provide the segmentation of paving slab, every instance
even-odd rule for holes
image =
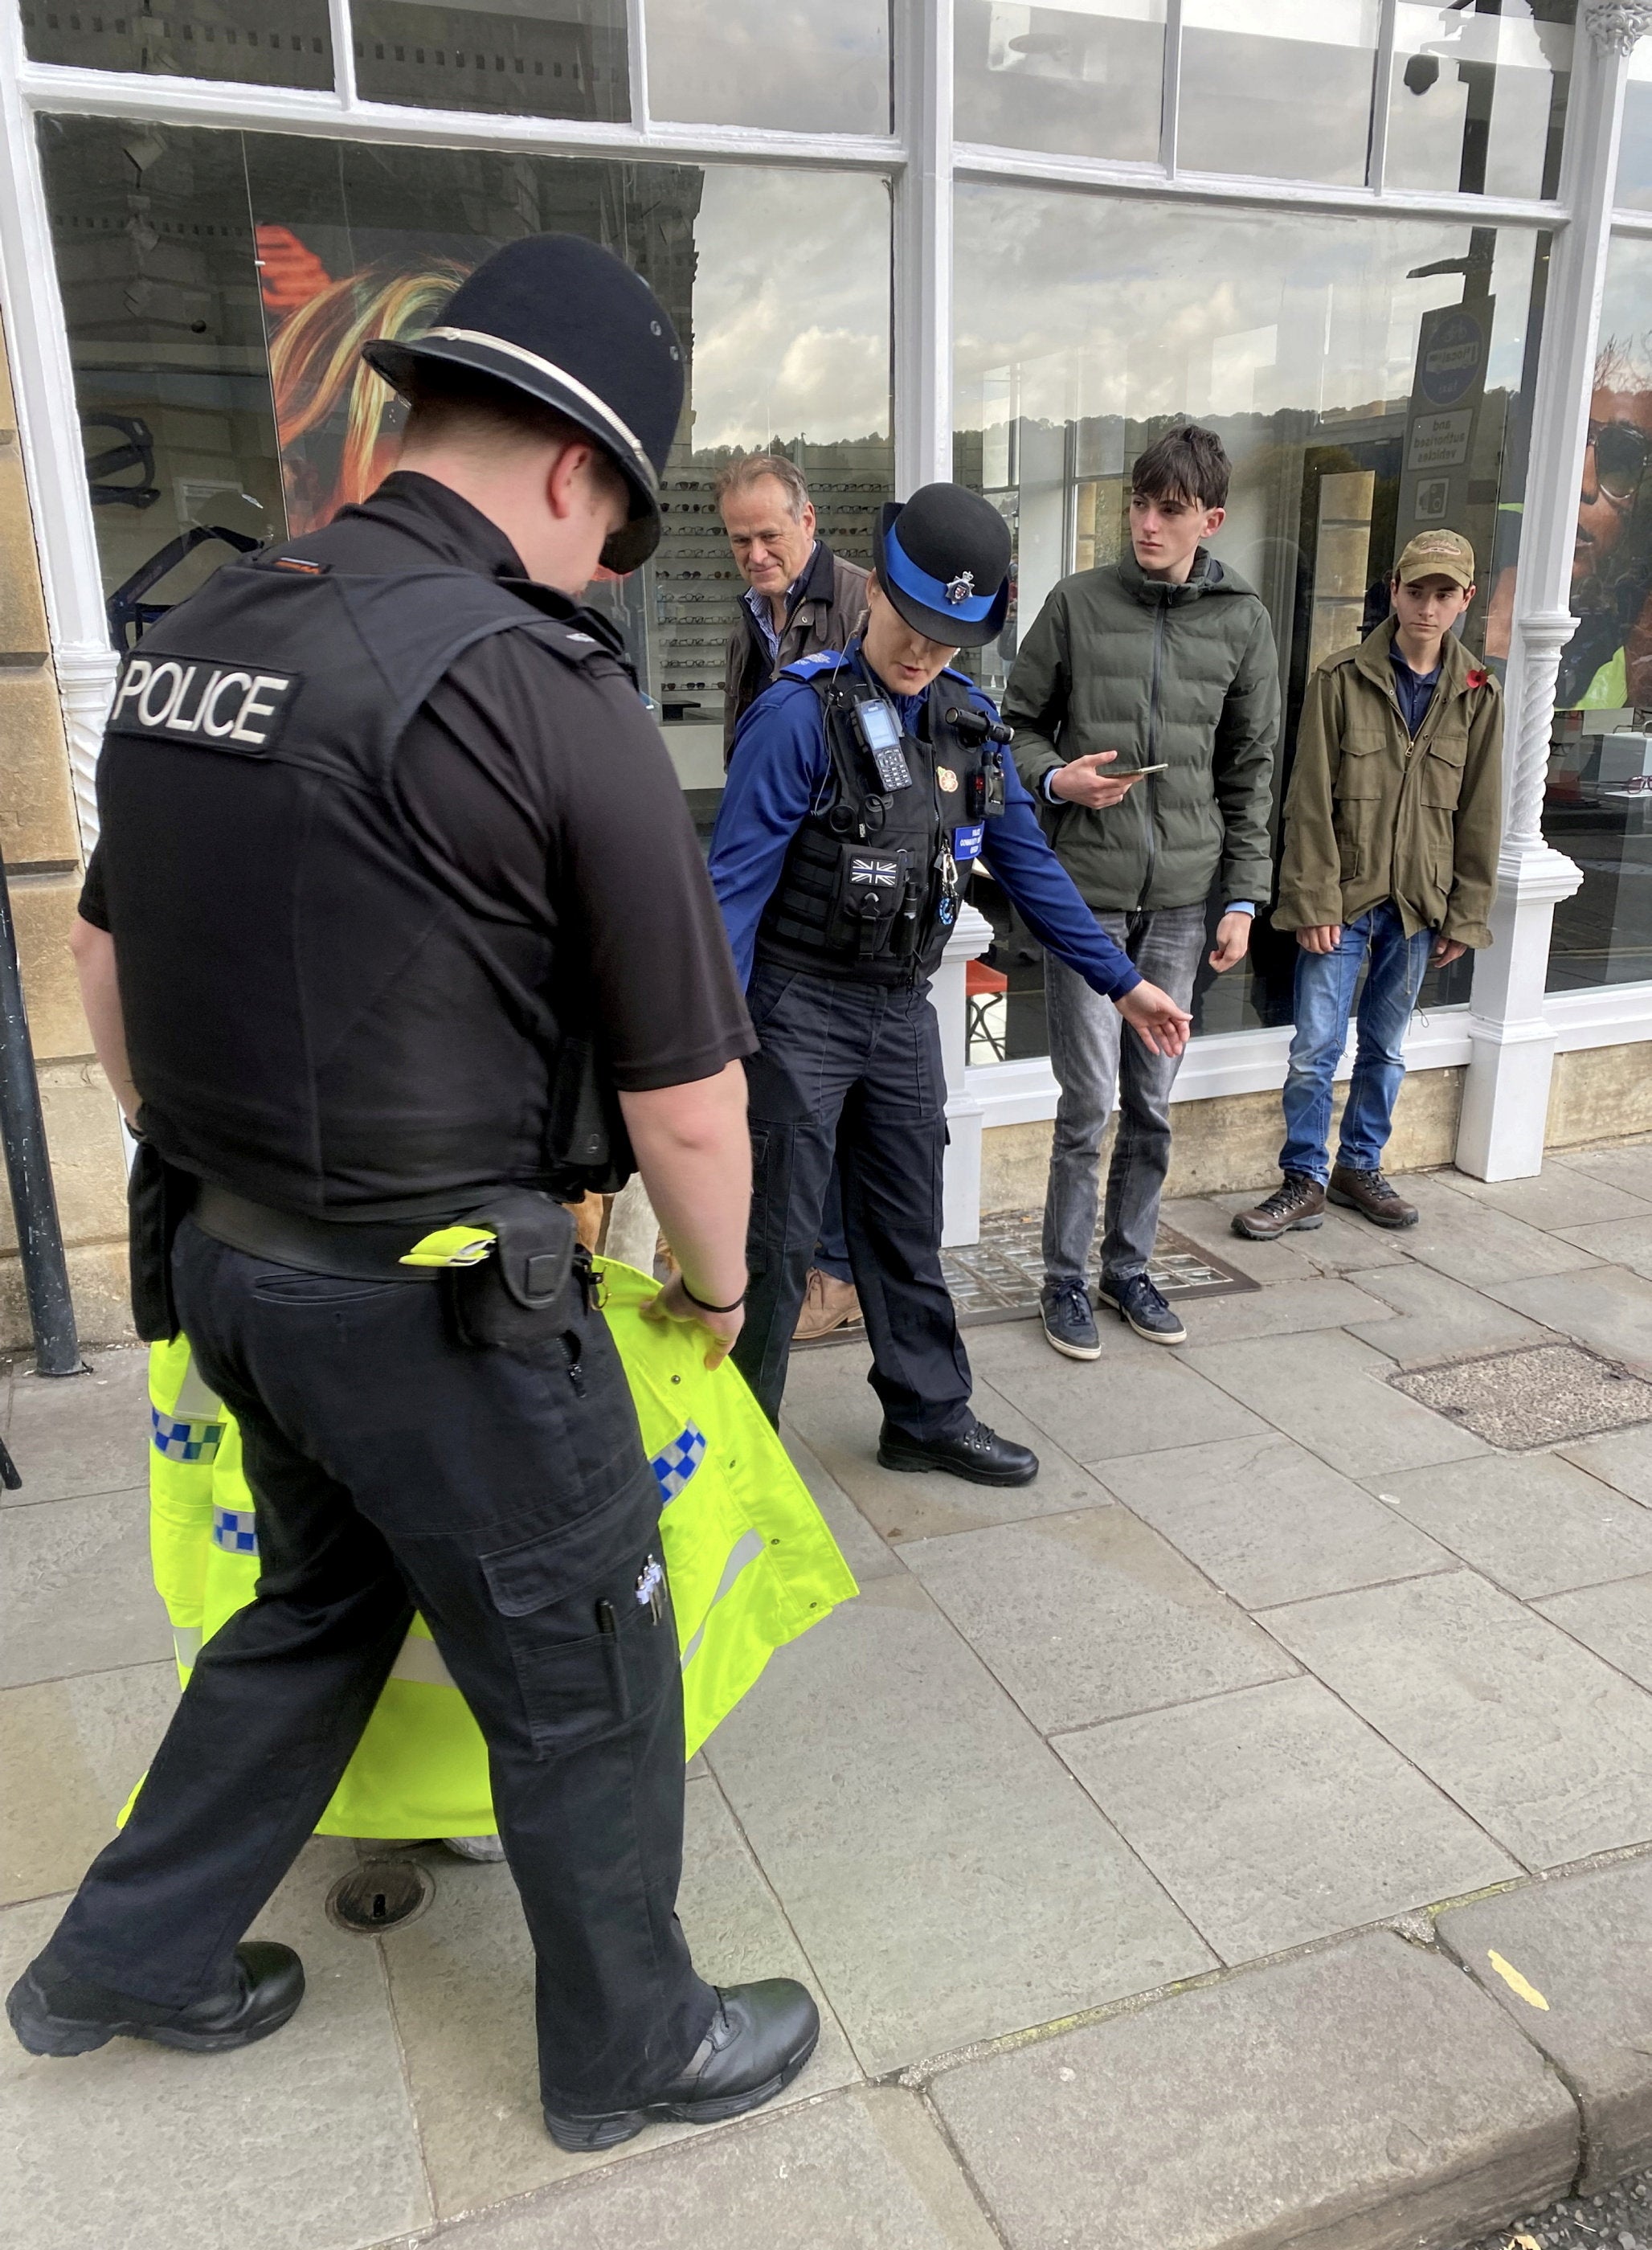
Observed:
[[[669,2243],[674,2250],[998,2250],[999,2240],[917,2094],[886,2086],[845,2093],[799,2114],[762,2115],[723,2130],[698,2129],[691,2143],[440,2231],[440,2250],[641,2250]]]
[[[130,1488],[147,1480],[150,1426],[147,1385],[148,1351],[141,1346],[89,1355],[90,1374],[67,1377],[42,1377],[30,1371],[15,1374],[5,1440],[24,1482],[17,1493],[0,1493],[0,1501],[12,1506]]]
[[[1357,1217],[1333,1208],[1326,1211],[1318,1229],[1296,1230],[1271,1243],[1258,1243],[1233,1232],[1232,1221],[1235,1214],[1255,1207],[1268,1191],[1264,1189],[1211,1197],[1201,1201],[1192,1225],[1183,1228],[1181,1204],[1165,1206],[1165,1219],[1203,1242],[1244,1273],[1268,1285],[1308,1275],[1330,1275],[1405,1260],[1395,1238]]]
[[[1567,1443],[1557,1449],[1561,1456],[1642,1504],[1652,1507],[1652,1427],[1643,1426],[1607,1432],[1589,1439]]]
[[[915,1543],[904,1550],[907,1564],[1040,1731],[1047,1733],[1285,1675],[1293,1668],[1278,1646],[1158,1534],[1126,1508],[1111,1507]]]
[[[1011,1398],[1020,1413],[1075,1461],[1092,1469],[1108,1459],[1206,1440],[1263,1433],[1256,1416],[1193,1370],[1187,1346],[1172,1349],[1132,1336],[1129,1348],[1090,1363],[1076,1363],[1056,1354],[1030,1324],[985,1332],[994,1340],[981,1357],[982,1370],[995,1395]]]
[[[1402,1236],[1405,1255],[1475,1287],[1577,1270],[1593,1262],[1593,1254],[1488,1204],[1474,1201],[1436,1175],[1408,1177],[1404,1193],[1420,1208],[1420,1221]]]
[[[424,2156],[438,2215],[447,2216],[598,2169],[692,2135],[699,2129],[686,2124],[654,2127],[616,2153],[582,2157],[560,2150],[545,2130],[538,2098],[532,1950],[514,1885],[506,1867],[466,1867],[437,1847],[421,1854],[437,1880],[437,1896],[423,1916],[382,1941]],[[678,1907],[699,1968],[710,1981],[726,1984],[770,1975],[796,1976],[810,1984],[822,2008],[823,2031],[814,2056],[783,2099],[804,2102],[860,2076],[842,2030],[710,1777],[687,1784],[684,1878]]]
[[[1439,1938],[1527,2037],[1557,2065],[1583,2109],[1585,2163],[1578,2192],[1595,2193],[1625,2174],[1652,2164],[1652,1981],[1646,1970],[1652,1956],[1652,1862],[1642,1860],[1522,1887],[1447,1912],[1437,1922]]]
[[[154,1587],[149,1557],[148,1490],[140,1488],[0,1509],[0,1688],[160,1660],[172,1654],[173,1639],[164,1607]]]
[[[351,1846],[319,1839],[307,1847],[254,1931],[297,1946],[306,1964],[307,1993],[296,2018],[277,2035],[236,2053],[200,2058],[123,2039],[74,2060],[30,2058],[7,2036],[0,2041],[0,2093],[10,2126],[0,2149],[0,2245],[6,2250],[176,2250],[181,2238],[242,2250],[353,2250],[430,2224],[430,2208],[376,1943],[334,1930],[321,1912],[325,1888],[354,1860]],[[34,1904],[0,1913],[0,1985],[9,1986],[54,1926],[57,1905]]]
[[[1446,1959],[1380,1932],[1295,1960],[1254,1970],[1092,2026],[962,2066],[936,2078],[931,2097],[1012,2250],[1408,2250],[1456,2241],[1560,2192],[1577,2163],[1578,2114],[1565,2089],[1483,1993]]]
[[[1254,1609],[1452,1566],[1452,1556],[1318,1457],[1279,1434],[1178,1448],[1105,1463],[1102,1474],[1108,1488],[1244,1607]]]
[[[1381,1353],[1341,1333],[1301,1335],[1283,1352],[1266,1339],[1187,1349],[1183,1356],[1201,1373],[1333,1467],[1355,1478],[1484,1453],[1483,1441],[1388,1387],[1392,1362]]]
[[[1502,1302],[1614,1358],[1622,1360],[1642,1374],[1652,1374],[1652,1282],[1621,1266],[1596,1265],[1590,1271],[1489,1285],[1489,1292]]]
[[[1607,1220],[1568,1226],[1559,1238],[1607,1261],[1625,1267],[1644,1277],[1652,1275],[1652,1208],[1640,1204],[1634,1218],[1617,1217]]]
[[[1652,1203],[1652,1142],[1639,1141],[1614,1147],[1577,1149],[1545,1156],[1545,1169],[1555,1168],[1582,1172]]]
[[[1063,1736],[1056,1745],[1091,1795],[1224,1962],[1240,1964],[1519,1876],[1521,1869],[1457,1808],[1318,1681],[1298,1677]]]
[[[809,1489],[857,1583],[902,1569],[898,1558],[802,1437],[782,1422],[781,1434],[789,1457]]]
[[[1362,1293],[1380,1301],[1391,1317],[1347,1322],[1350,1333],[1405,1366],[1435,1363],[1458,1356],[1544,1342],[1549,1331],[1476,1290],[1428,1266],[1410,1262],[1355,1273],[1351,1279]]]
[[[1456,1192],[1545,1231],[1559,1232],[1595,1222],[1652,1217],[1652,1173],[1649,1174],[1646,1194],[1636,1194],[1597,1176],[1545,1159],[1543,1170],[1535,1177],[1495,1182],[1483,1181],[1452,1169],[1437,1177]]]
[[[1528,1867],[1550,1867],[1652,1839],[1652,1697],[1514,1598],[1465,1570],[1270,1611],[1268,1630]]]
[[[869,2075],[1156,1986],[1214,1965],[1214,1956],[912,1577],[882,1578],[787,1652],[712,1739],[706,1756]]]
[[[1652,1510],[1644,1509],[1568,1462],[1548,1454],[1533,1453],[1444,1464],[1369,1480],[1380,1499],[1466,1562],[1524,1600],[1652,1570]]]
[[[1385,1309],[1380,1302],[1339,1275],[1314,1275],[1283,1280],[1256,1292],[1177,1301],[1191,1342],[1200,1343],[1292,1334],[1380,1319]],[[1105,1308],[1098,1310],[1098,1318],[1111,1319]]]
[[[66,1891],[77,1884],[89,1862],[115,1832],[117,1815],[152,1757],[178,1701],[177,1669],[170,1659],[161,1664],[101,1672],[0,1692],[0,1901],[10,1902]]]
[[[1533,1605],[1548,1618],[1642,1687],[1652,1690],[1652,1576],[1643,1576],[1550,1597]]]

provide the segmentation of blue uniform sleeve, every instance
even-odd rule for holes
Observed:
[[[1031,798],[1011,758],[1004,758],[1005,813],[987,822],[981,857],[1039,941],[1106,997],[1118,999],[1143,981],[1126,955],[1103,932],[1040,827]]]
[[[817,696],[803,681],[781,680],[764,693],[745,713],[736,734],[727,778],[712,833],[708,867],[743,989],[750,981],[756,935],[761,915],[778,882],[788,847],[828,775],[828,757]]]

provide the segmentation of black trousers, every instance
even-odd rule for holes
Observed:
[[[95,1860],[45,1951],[45,1966],[162,2005],[185,2005],[227,1984],[233,1950],[314,1828],[372,1710],[417,1606],[487,1743],[496,1817],[535,1948],[541,2088],[549,2107],[576,2115],[630,2106],[675,2075],[706,2033],[716,2001],[693,1970],[674,1908],[681,1864],[685,1759],[676,1629],[635,1599],[638,1577],[658,1548],[659,1487],[644,1456],[623,1370],[601,1313],[575,1305],[566,1330],[526,1353],[469,1350],[451,1337],[442,1284],[333,1280],[226,1248],[186,1221],[174,1258],[179,1311],[203,1376],[239,1419],[262,1565],[255,1601],[208,1640],[124,1831]]]
[[[748,1248],[751,1279],[745,1324],[732,1356],[771,1420],[778,1418],[788,1356],[836,1156],[842,1182],[848,1254],[874,1356],[870,1378],[891,1425],[919,1439],[950,1434],[968,1424],[971,1375],[940,1267],[946,1089],[938,1027],[926,985],[887,989],[759,964],[747,997],[761,1050],[747,1062],[754,1180]]]

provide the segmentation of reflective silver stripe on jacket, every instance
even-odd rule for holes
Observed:
[[[698,1651],[715,1606],[726,1598],[746,1569],[763,1554],[766,1543],[761,1534],[752,1529],[747,1531],[731,1549],[706,1616],[682,1653],[681,1663],[685,1670]]]

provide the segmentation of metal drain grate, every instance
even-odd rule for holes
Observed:
[[[434,1895],[434,1880],[423,1867],[412,1858],[371,1858],[334,1884],[327,1897],[326,1910],[335,1925],[353,1934],[375,1935],[409,1922],[424,1911]]]
[[[1652,1420],[1652,1385],[1621,1366],[1573,1343],[1543,1344],[1389,1377],[1390,1384],[1503,1450],[1523,1450]]]

